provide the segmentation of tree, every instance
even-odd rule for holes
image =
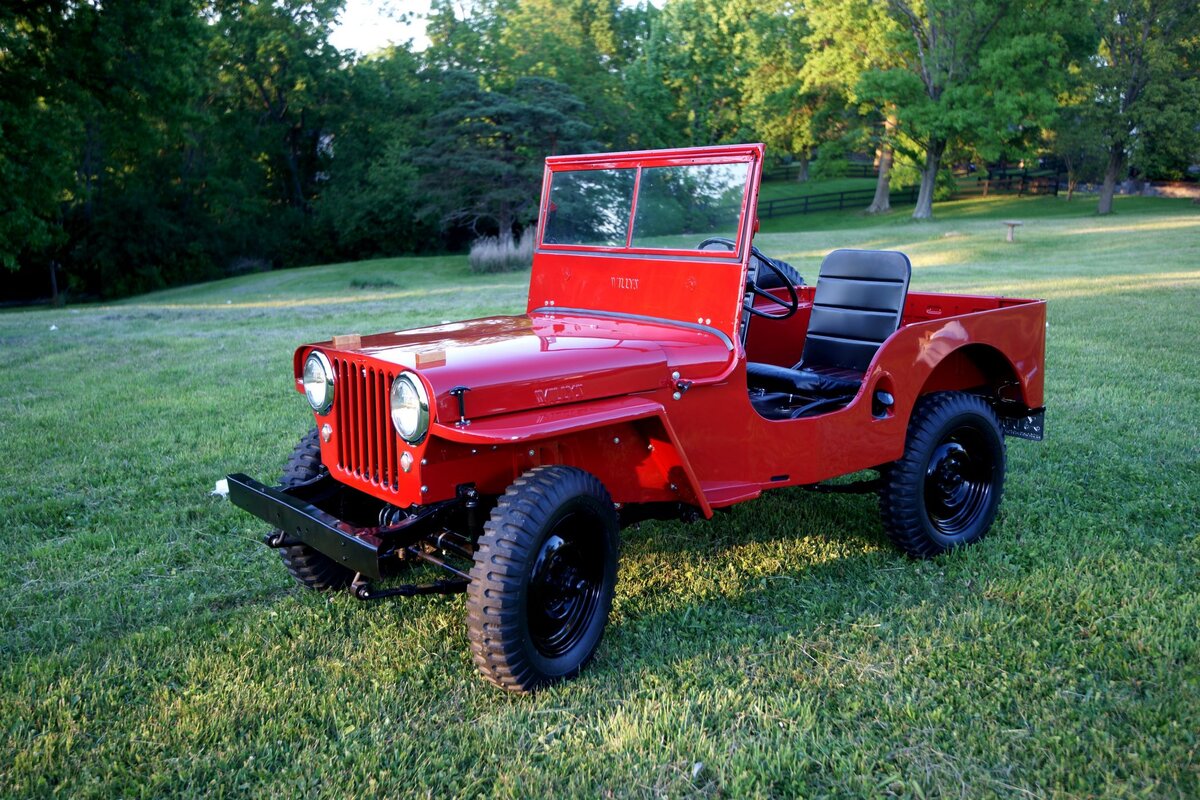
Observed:
[[[1003,147],[1025,148],[1056,108],[1056,82],[1071,54],[1084,40],[1070,32],[1075,0],[887,0],[887,12],[898,27],[888,38],[898,57],[898,66],[869,71],[860,85],[860,96],[898,110],[897,131],[918,144],[921,182],[914,219],[931,219],[934,191],[944,155],[954,146],[968,146],[992,156]]]
[[[832,0],[808,8],[809,35],[808,42],[809,55],[803,66],[804,84],[810,88],[823,87],[856,113],[860,124],[850,134],[867,134],[863,138],[875,147],[879,169],[875,196],[868,209],[868,213],[884,213],[890,210],[889,180],[893,155],[890,135],[895,123],[894,111],[881,114],[879,107],[858,97],[858,85],[865,71],[894,66],[886,39],[894,25],[880,4],[864,0]],[[881,119],[886,123],[882,135],[878,134]]]
[[[664,6],[658,23],[661,45],[655,49],[657,72],[674,98],[673,111],[679,120],[683,139],[672,144],[706,145],[741,139],[744,130],[742,89],[748,69],[747,63],[737,57],[736,39],[745,31],[747,23],[737,4],[730,5],[712,0],[675,0]],[[637,109],[637,113],[658,114],[664,111],[659,108]]]
[[[1092,181],[1102,179],[1107,159],[1107,151],[1096,130],[1093,109],[1092,88],[1084,79],[1078,66],[1073,66],[1069,74],[1069,86],[1062,96],[1053,123],[1046,131],[1046,149],[1060,171],[1065,171],[1067,188],[1066,201],[1071,201],[1080,181]]]
[[[321,141],[330,131],[325,119],[343,89],[340,71],[342,56],[328,42],[329,30],[344,0],[277,0],[268,4],[247,0],[216,0],[215,34],[211,54],[221,76],[218,102],[234,110],[241,123],[238,131],[254,154],[246,160],[263,162],[266,178],[279,201],[300,214],[309,214],[327,153]]]
[[[426,53],[426,61],[433,70],[445,73],[461,71],[488,77],[513,60],[502,38],[506,26],[505,15],[518,7],[518,0],[475,0],[462,4],[454,0],[432,0],[426,31],[431,44]],[[457,10],[460,5],[468,12],[460,16]]]
[[[404,47],[392,47],[357,63],[347,69],[348,94],[334,113],[339,122],[328,141],[327,177],[314,206],[321,230],[318,239],[330,257],[349,260],[437,249],[441,244],[437,225],[421,224],[412,211],[419,204],[418,173],[410,152],[425,141],[426,128],[437,102],[437,73],[422,69],[419,57]]]
[[[58,230],[54,244],[26,254],[29,261],[50,260],[54,276],[59,264],[71,290],[112,296],[177,281],[196,266],[192,232],[187,224],[190,185],[182,179],[181,143],[190,120],[189,103],[202,91],[197,77],[205,26],[195,0],[165,0],[152,6],[135,3],[66,3],[56,8],[48,25],[55,34],[47,41],[45,98],[59,116],[57,145],[70,171],[65,180],[54,185],[59,201],[52,218]]]
[[[875,195],[867,211],[874,214],[890,212],[890,182],[897,113],[893,104],[881,104],[860,96],[860,83],[864,74],[870,71],[891,69],[900,65],[890,41],[898,32],[896,22],[888,15],[886,5],[870,0],[830,0],[810,6],[807,10],[810,32],[808,36],[808,55],[803,66],[804,85],[813,90],[823,86],[828,95],[841,97],[846,105],[855,111],[861,124],[857,129],[876,150],[878,167]]]
[[[743,9],[732,6],[726,7],[745,19],[745,26],[734,38],[734,57],[743,65],[744,75],[740,89],[743,101],[741,115],[743,125],[751,134],[779,152],[796,156],[800,165],[798,180],[808,181],[809,164],[818,145],[829,136],[830,123],[844,104],[827,85],[805,82],[803,69],[811,54],[808,47],[809,23],[805,15],[788,0],[775,0],[768,3],[752,3]]]
[[[621,72],[630,51],[618,43],[617,34],[622,25],[622,16],[639,14],[641,8],[622,9],[618,0],[523,0],[513,8],[502,12],[501,38],[508,63],[497,65],[504,86],[510,86],[521,77],[547,78],[563,85],[584,104],[576,116],[591,127],[604,146],[623,149],[634,134],[638,119],[622,112]],[[491,85],[497,89],[502,82],[492,79]]]
[[[0,186],[5,187],[0,194],[0,268],[17,270],[22,254],[43,254],[61,242],[62,230],[56,219],[64,188],[70,183],[71,169],[68,156],[69,124],[64,102],[58,92],[53,59],[54,46],[63,33],[64,11],[60,3],[29,3],[0,6]],[[53,292],[57,301],[57,269],[52,258],[44,258]]]
[[[1091,10],[1102,39],[1098,54],[1082,67],[1086,85],[1091,88],[1093,105],[1085,119],[1105,149],[1107,155],[1098,211],[1099,215],[1111,213],[1116,184],[1127,167],[1145,160],[1148,151],[1169,155],[1186,162],[1200,140],[1195,109],[1200,108],[1200,6],[1193,0],[1094,0]]]
[[[494,228],[505,250],[512,246],[515,225],[528,225],[535,217],[545,156],[594,148],[589,127],[575,118],[584,106],[563,84],[543,78],[518,78],[509,91],[483,89],[477,76],[467,72],[452,72],[441,76],[442,88],[437,107],[443,109],[433,116],[426,131],[427,145],[413,149],[413,164],[422,171],[419,183],[424,200],[418,215],[437,218],[444,227],[462,226],[478,234]]]
[[[634,126],[628,143],[634,148],[649,149],[676,146],[688,140],[686,114],[679,108],[679,100],[668,84],[667,74],[671,53],[671,46],[667,39],[667,31],[656,9],[648,7],[652,13],[640,52],[626,67],[622,75],[623,116],[631,120]]]
[[[648,104],[629,108],[630,82],[646,74],[631,66],[644,60],[645,48],[660,12],[646,3],[626,6],[616,0],[481,0],[466,5],[466,13],[445,0],[435,0],[428,30],[432,45],[425,54],[429,65],[440,70],[464,70],[478,75],[485,89],[506,91],[521,77],[543,77],[565,85],[585,106],[576,116],[591,127],[602,146],[618,149],[644,145],[648,138],[654,141],[665,106]],[[661,72],[654,72],[655,88],[662,89]]]

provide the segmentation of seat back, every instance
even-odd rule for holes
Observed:
[[[821,266],[800,368],[834,367],[864,372],[884,340],[897,330],[902,316],[911,273],[911,264],[905,254],[894,251],[842,250],[829,252]]]

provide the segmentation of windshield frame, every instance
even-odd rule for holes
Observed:
[[[569,253],[608,254],[624,256],[669,256],[730,261],[740,260],[749,240],[747,217],[751,212],[753,190],[757,179],[756,161],[761,161],[761,144],[734,147],[690,148],[672,151],[641,151],[624,153],[547,157],[537,229],[537,251],[552,253]],[[735,237],[736,247],[732,250],[701,250],[694,248],[671,248],[635,246],[633,242],[643,170],[654,168],[716,165],[721,164],[747,164]],[[626,230],[625,246],[545,243],[544,239],[549,210],[551,188],[554,175],[568,172],[619,169],[635,171],[632,200]]]
[[[548,309],[573,309],[581,313],[598,312],[636,317],[651,317],[704,327],[737,341],[749,265],[751,245],[757,226],[756,209],[765,151],[764,144],[756,143],[691,148],[549,157],[546,162],[526,313],[543,313]],[[591,169],[647,168],[748,163],[748,182],[743,193],[734,250],[722,248],[710,250],[540,243],[544,240],[551,181],[555,173]],[[629,208],[631,224],[637,208]]]

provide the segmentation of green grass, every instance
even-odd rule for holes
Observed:
[[[411,599],[368,604],[294,589],[277,558],[257,542],[266,527],[207,492],[229,470],[272,477],[311,418],[291,385],[290,356],[298,342],[522,309],[526,276],[468,277],[464,258],[386,260],[256,275],[146,296],[115,305],[0,314],[0,341],[11,371],[0,392],[3,451],[0,640],[0,795],[18,797],[692,796],[1194,797],[1200,794],[1200,359],[1200,208],[1182,203],[1120,199],[1115,217],[1095,218],[1086,202],[995,199],[939,205],[936,223],[811,215],[798,233],[773,220],[757,242],[814,278],[821,254],[839,246],[902,248],[913,256],[914,287],[1048,297],[1047,442],[1011,442],[1007,495],[992,536],[969,550],[921,563],[902,558],[885,542],[871,498],[780,491],[701,524],[651,523],[625,533],[616,608],[597,659],[578,680],[534,697],[508,697],[480,681],[468,657],[462,599]],[[1025,219],[1015,244],[1004,244],[1000,218]]]

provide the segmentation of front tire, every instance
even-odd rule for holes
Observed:
[[[610,495],[597,478],[577,468],[547,465],[529,471],[512,484],[493,511],[478,542],[468,590],[468,633],[475,664],[486,679],[509,692],[526,693],[577,675],[595,653],[607,622],[616,585],[619,538],[618,520]]]
[[[354,576],[353,572],[307,545],[301,544],[279,548],[280,556],[285,566],[296,581],[307,588],[318,591],[329,591],[343,588],[349,585]],[[311,480],[326,472],[322,462],[317,428],[313,428],[298,442],[285,465],[280,482],[281,486],[288,488]]]
[[[908,429],[905,453],[902,458],[884,468],[879,496],[883,525],[890,538],[904,551],[915,558],[930,558],[951,549],[972,543],[983,537],[992,525],[1002,498],[1006,466],[1005,443],[993,408],[981,397],[961,392],[939,392],[922,397],[914,408]]]

